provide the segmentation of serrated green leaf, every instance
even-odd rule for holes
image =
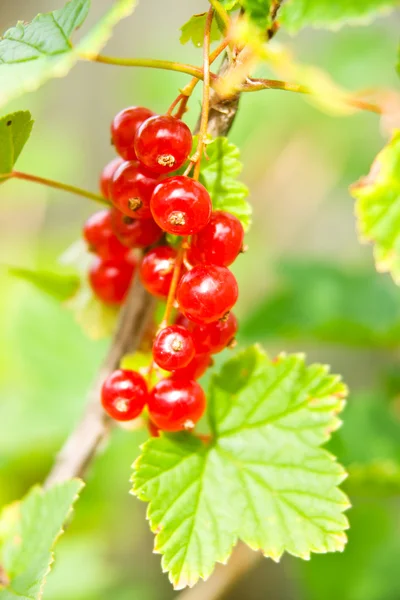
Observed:
[[[229,11],[229,10],[233,10],[237,8],[238,8],[239,2],[239,0],[220,0],[220,2],[225,9]]]
[[[369,174],[351,187],[351,193],[357,201],[356,206],[356,213],[360,238],[363,243],[374,242],[374,253],[377,270],[381,272],[390,272],[395,282],[400,284],[400,130],[397,130],[388,144],[378,155],[372,166]]]
[[[7,267],[7,271],[12,275],[28,282],[55,299],[62,302],[67,300],[72,297],[79,287],[79,277],[75,275],[70,275],[60,274],[43,271],[37,271],[23,268],[13,267]]]
[[[337,414],[341,410],[346,389],[338,377],[329,375],[327,368],[321,365],[306,366],[301,355],[281,356],[273,362],[257,347],[252,347],[225,363],[220,373],[212,379],[209,394],[209,421],[213,435],[210,441],[203,441],[190,434],[165,435],[148,441],[142,448],[142,454],[135,464],[133,493],[149,503],[148,512],[151,528],[156,533],[155,550],[163,555],[162,563],[176,589],[195,584],[200,577],[207,579],[217,562],[225,562],[238,538],[277,561],[285,551],[306,559],[311,553],[342,550],[346,541],[347,520],[342,513],[348,506],[348,499],[337,487],[344,478],[344,470],[329,453],[320,447],[340,424]]]
[[[5,508],[0,516],[0,561],[1,569],[0,600],[18,599],[37,600],[41,597],[45,579],[50,570],[53,559],[53,547],[58,538],[63,532],[62,528],[83,485],[80,480],[74,479],[55,485],[44,492],[39,486],[34,487],[22,501],[13,504]]]
[[[270,22],[269,16],[271,3],[270,0],[240,0],[241,5],[245,11],[247,16],[261,29],[266,30]]]
[[[373,19],[380,15],[386,14],[396,7],[400,6],[399,0],[337,0],[333,2],[330,0],[314,0],[311,2],[308,0],[285,0],[280,9],[279,14],[279,20],[280,24],[293,33],[304,27],[310,26],[320,28],[337,29],[343,25],[360,24],[367,24]]]
[[[250,227],[252,213],[250,204],[246,200],[249,192],[247,186],[236,179],[242,170],[242,165],[240,161],[240,152],[238,148],[225,137],[220,137],[212,140],[206,147],[206,152],[208,159],[204,158],[202,162],[200,179],[207,188],[210,194],[212,201],[214,210],[223,210],[232,213],[241,221],[245,231]]]
[[[181,28],[181,33],[180,40],[181,44],[185,44],[191,41],[195,47],[203,47],[205,25],[206,23],[207,13],[202,13],[193,15]],[[210,35],[210,42],[219,41],[221,34],[216,20],[213,20],[212,23]]]
[[[1,175],[10,173],[12,170],[25,144],[29,138],[33,127],[33,121],[29,111],[18,111],[5,116],[0,119],[0,182],[1,180]]]
[[[15,27],[6,32],[0,42],[0,106],[26,92],[35,90],[52,77],[61,77],[66,75],[79,59],[79,54],[97,54],[108,40],[115,25],[123,18],[131,14],[136,4],[136,0],[117,0],[106,15],[80,43],[74,47],[70,40],[72,33],[81,26],[87,15],[90,5],[90,0],[71,0],[62,9],[39,15],[30,23],[19,22]]]

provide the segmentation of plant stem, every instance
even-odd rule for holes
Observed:
[[[20,179],[40,184],[52,188],[61,190],[81,196],[95,201],[101,203],[108,205],[108,201],[100,195],[81,188],[49,179],[17,171],[12,171],[10,174],[0,176],[0,179]]]
[[[186,249],[186,237],[183,237],[181,244],[176,257],[175,262],[173,274],[169,291],[165,310],[164,315],[159,327],[159,330],[163,329],[168,325],[171,314],[174,304],[175,300],[176,292],[180,278],[183,261]]]
[[[226,33],[229,29],[230,25],[230,18],[226,10],[225,9],[218,0],[209,0],[210,3],[213,8],[220,18],[224,25],[225,30],[224,33],[226,36]]]

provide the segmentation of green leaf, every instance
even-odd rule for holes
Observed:
[[[207,13],[200,13],[192,16],[181,28],[181,35],[180,40],[181,44],[185,44],[191,41],[195,47],[203,47],[204,35]],[[212,22],[210,42],[219,41],[221,34],[216,20],[214,19]]]
[[[0,181],[1,175],[10,173],[12,170],[25,144],[29,138],[33,127],[33,121],[29,111],[19,111],[6,115],[0,119]]]
[[[293,33],[304,27],[310,26],[320,28],[337,29],[344,25],[354,24],[358,25],[363,24],[367,24],[375,17],[386,14],[396,7],[400,6],[399,0],[335,0],[337,1],[326,0],[285,0],[279,11],[278,17],[280,24]]]
[[[0,106],[26,92],[35,90],[52,77],[61,77],[66,75],[79,59],[79,54],[97,54],[109,39],[113,28],[120,20],[132,12],[137,0],[117,0],[105,16],[77,46],[72,45],[70,38],[74,31],[81,26],[87,15],[90,5],[90,0],[71,0],[62,9],[39,15],[30,23],[19,22],[15,27],[6,32],[0,42]]]
[[[147,441],[135,465],[133,493],[149,503],[148,512],[151,528],[156,533],[155,551],[163,554],[162,565],[177,589],[195,584],[200,577],[207,579],[217,562],[226,562],[235,543],[240,538],[255,550],[260,549],[265,556],[278,560],[284,552],[307,559],[311,552],[325,552],[342,550],[346,541],[347,520],[342,513],[348,506],[347,498],[337,487],[346,475],[330,453],[320,447],[340,424],[337,414],[342,408],[346,389],[338,377],[329,375],[327,367],[318,364],[307,367],[301,355],[281,356],[273,362],[257,347],[252,347],[225,363],[219,375],[213,377],[209,393],[209,420],[212,436],[208,442],[186,433],[167,435]]]
[[[28,282],[55,299],[62,302],[67,300],[72,297],[79,287],[79,277],[75,275],[70,275],[60,274],[43,271],[37,271],[23,268],[13,267],[7,267],[8,272],[12,275]]]
[[[267,296],[259,302],[241,324],[240,334],[246,341],[256,341],[274,338],[310,340],[364,347],[398,347],[400,338],[400,292],[392,283],[389,277],[379,276],[373,269],[369,270],[347,269],[342,266],[318,261],[293,261],[285,260],[277,268],[278,288],[269,291]]]
[[[220,2],[222,5],[227,11],[236,9],[237,7],[238,9],[239,0],[220,0]]]
[[[245,230],[248,230],[251,223],[251,207],[246,198],[249,192],[247,186],[236,179],[242,170],[242,165],[240,161],[240,152],[238,148],[225,137],[214,138],[207,146],[206,149],[207,158],[203,158],[202,162],[200,179],[207,188],[211,196],[214,210],[223,210],[234,214],[242,223]]]
[[[240,0],[240,4],[252,21],[257,24],[260,29],[265,30],[269,26],[270,22],[269,16],[271,3],[270,0]]]
[[[45,491],[38,486],[34,487],[22,501],[13,504],[5,508],[0,517],[0,596],[0,600],[36,600],[41,598],[46,576],[50,571],[53,560],[53,548],[58,538],[63,532],[63,525],[69,516],[73,505],[84,483],[76,479],[57,484]]]
[[[374,242],[374,253],[377,270],[381,272],[390,272],[396,283],[400,284],[400,130],[397,130],[388,144],[378,155],[372,166],[370,174],[351,187],[351,193],[357,199],[356,210],[360,240],[365,243]]]

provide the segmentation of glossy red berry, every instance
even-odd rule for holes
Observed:
[[[134,138],[138,129],[143,122],[154,115],[152,111],[143,107],[131,107],[123,110],[116,115],[111,125],[111,138],[116,151],[125,160],[132,160],[136,159],[136,154],[134,148]]]
[[[120,421],[129,421],[139,416],[148,400],[148,392],[146,383],[144,379],[139,373],[132,371],[119,369],[115,371],[108,376],[102,386],[101,399],[103,407],[108,414],[114,419]]]
[[[111,185],[113,176],[115,172],[122,163],[123,162],[122,158],[118,157],[108,163],[103,170],[100,179],[100,189],[103,197],[109,200],[111,199]]]
[[[178,235],[190,235],[198,232],[206,226],[210,218],[212,210],[212,205],[210,197],[205,187],[196,181],[186,176],[173,176],[159,183],[155,189],[151,199],[151,208],[152,214],[156,222],[164,231]]]
[[[192,136],[189,128],[184,122],[171,116],[166,115],[164,116],[154,116],[146,120],[138,129],[135,137],[134,146],[137,158],[152,171],[159,173],[169,173],[178,169],[183,165],[189,156],[192,148]]]
[[[123,257],[127,254],[128,250],[117,237],[113,230],[111,212],[106,210],[94,213],[86,222],[83,229],[83,235],[91,251],[95,253],[102,258],[108,260],[118,259]]]
[[[188,365],[195,355],[195,350],[191,334],[188,330],[181,326],[177,325],[171,325],[161,330],[157,335],[153,344],[153,357],[158,366],[163,369],[170,371],[184,367]]]
[[[153,219],[135,219],[124,214],[117,209],[111,210],[111,219],[113,230],[117,237],[123,245],[132,248],[145,248],[152,245],[160,239],[163,233]]]
[[[99,299],[108,304],[114,304],[119,305],[125,300],[134,272],[135,264],[130,260],[120,260],[106,261],[96,257],[89,270],[89,281],[94,292]]]
[[[210,354],[206,353],[207,354],[196,354],[190,363],[185,367],[174,371],[172,375],[173,379],[190,380],[196,380],[200,378],[213,363],[212,359]]]
[[[215,211],[211,216],[210,220],[204,228],[192,238],[190,247],[187,254],[188,261],[192,264],[206,263],[224,266],[228,266],[234,262],[243,247],[244,232],[243,227],[238,218],[231,214],[223,211]]]
[[[234,275],[225,267],[213,265],[196,265],[181,278],[177,291],[177,298],[181,311],[187,318],[196,323],[210,323],[219,319],[225,318],[236,302],[238,297],[238,286]]]
[[[150,417],[154,424],[162,430],[167,431],[176,431],[193,428],[196,422],[200,419],[204,412],[206,405],[206,400],[204,392],[198,383],[192,380],[177,380],[172,378],[162,380],[153,388],[148,401],[148,405]]]
[[[148,252],[144,257],[140,267],[140,278],[145,289],[151,294],[160,297],[167,297],[172,280],[176,256],[176,252],[171,246],[159,246]]]
[[[128,216],[138,219],[151,219],[150,200],[157,183],[157,176],[150,172],[137,161],[131,161],[129,162],[123,162],[114,174],[111,186],[111,199],[115,207]]]
[[[237,332],[238,326],[237,320],[234,314],[231,311],[227,319],[215,321],[207,324],[193,324],[189,327],[197,353],[203,353],[207,352],[213,354],[219,353],[232,343]]]

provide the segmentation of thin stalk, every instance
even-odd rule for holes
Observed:
[[[210,3],[213,8],[220,18],[224,25],[224,29],[225,29],[224,33],[226,36],[226,34],[229,29],[231,21],[228,13],[218,0],[209,0]]]

